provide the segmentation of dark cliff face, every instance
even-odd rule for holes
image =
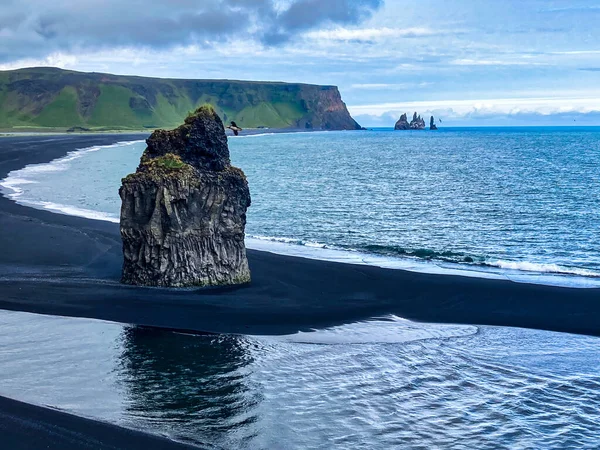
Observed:
[[[337,130],[360,130],[361,126],[351,117],[337,87],[333,86],[317,87],[304,87],[303,97],[302,101],[306,106],[308,113],[296,123],[297,128],[310,129]]]
[[[211,107],[201,107],[178,128],[171,131],[158,130],[147,140],[148,146],[135,173],[125,178],[119,192],[122,200],[121,221],[124,260],[122,282],[130,284],[153,286],[202,286],[236,284],[250,282],[250,276],[244,244],[246,212],[251,203],[247,181],[242,171],[230,165],[227,141],[222,122]]]
[[[224,120],[237,122],[242,128],[266,127],[270,128],[335,129],[359,129],[358,124],[352,119],[336,87],[293,83],[216,80],[163,79],[68,71],[52,68],[32,68],[0,72],[0,128],[8,128],[18,126],[55,127],[83,127],[91,129],[141,129],[172,128],[178,126],[188,114],[191,105],[210,103]]]

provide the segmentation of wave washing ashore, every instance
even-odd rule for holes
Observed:
[[[171,330],[115,324],[94,320],[0,311],[0,347],[13,350],[0,353],[0,395],[57,407],[79,415],[161,435],[204,447],[272,448],[285,441],[300,449],[330,443],[337,446],[374,448],[407,447],[548,448],[597,447],[598,416],[596,338],[512,327],[522,327],[600,335],[600,295],[598,289],[576,289],[479,278],[414,272],[294,257],[253,250],[247,252],[254,280],[250,286],[220,289],[164,289],[123,286],[118,283],[122,261],[118,224],[104,220],[91,220],[20,205],[0,196],[0,310],[26,311],[56,316],[84,317]],[[117,448],[176,448],[176,443],[113,428],[101,423],[17,403],[0,397],[0,432],[38,449],[45,436],[39,429],[61,431],[62,449],[82,447],[72,439],[82,439],[90,447],[109,431]],[[77,149],[106,146],[136,136],[55,136],[0,138],[0,179],[28,165],[47,163]],[[63,187],[73,193],[83,183],[93,184],[89,170],[84,178]],[[74,165],[84,158],[68,160],[65,170],[75,176]],[[235,335],[189,335],[189,331],[210,331]],[[117,192],[111,191],[104,200],[96,195],[96,202],[109,201]],[[455,325],[416,323],[405,319],[446,323]],[[286,249],[308,250],[312,247],[287,245]],[[342,252],[342,259],[359,252]],[[314,248],[319,254],[335,250]],[[475,326],[471,324],[504,325],[500,327]],[[1,427],[13,423],[8,434]],[[101,156],[104,150],[85,154]],[[95,174],[104,177],[110,168]]]
[[[500,129],[446,130],[436,134],[396,133],[389,131],[268,134],[229,139],[233,162],[247,173],[254,197],[248,220],[248,247],[292,255],[434,273],[452,273],[546,284],[585,287],[600,287],[600,256],[594,247],[595,231],[600,220],[600,186],[594,182],[594,167],[600,143],[600,129]],[[82,149],[55,161],[14,171],[0,183],[8,197],[21,203],[59,212],[119,223],[120,200],[116,193],[122,176],[133,171],[145,146],[143,140]]]

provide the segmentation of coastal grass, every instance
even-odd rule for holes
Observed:
[[[142,128],[144,125],[144,121],[148,121],[149,117],[141,112],[130,109],[130,98],[135,97],[134,93],[129,89],[121,86],[102,84],[100,88],[101,93],[97,100],[96,106],[88,123],[93,126],[116,127],[122,127],[125,125],[132,128]]]
[[[293,128],[298,126],[298,122],[309,114],[307,103],[318,99],[325,87],[313,85],[226,80],[187,80],[134,77],[95,73],[84,73],[51,68],[31,68],[0,72],[0,129],[10,130],[23,127],[60,131],[79,126],[93,130],[142,130],[162,128],[167,129],[176,127],[192,111],[202,104],[211,104],[225,123],[234,121],[243,128]]]
[[[49,105],[45,107],[42,111],[33,121],[37,125],[45,127],[62,127],[79,126],[84,122],[77,111],[77,92],[73,87],[67,86],[60,93]]]

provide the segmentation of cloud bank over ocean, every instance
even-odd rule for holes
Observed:
[[[447,125],[513,126],[518,125],[562,125],[566,126],[583,125],[595,125],[600,123],[600,93],[587,97],[534,97],[462,100],[429,101],[398,103],[387,103],[357,106],[350,107],[350,112],[359,122],[368,126],[389,126],[403,113],[410,113],[416,111],[425,116],[433,115],[444,120]]]

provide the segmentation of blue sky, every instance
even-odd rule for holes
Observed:
[[[78,70],[165,77],[270,80],[338,85],[353,116],[364,126],[390,126],[402,112],[440,115],[446,125],[600,125],[600,0],[475,0],[422,0],[415,2],[388,0],[220,0],[207,1],[187,0],[154,1],[82,0],[3,0],[0,16],[0,70],[43,64]]]

